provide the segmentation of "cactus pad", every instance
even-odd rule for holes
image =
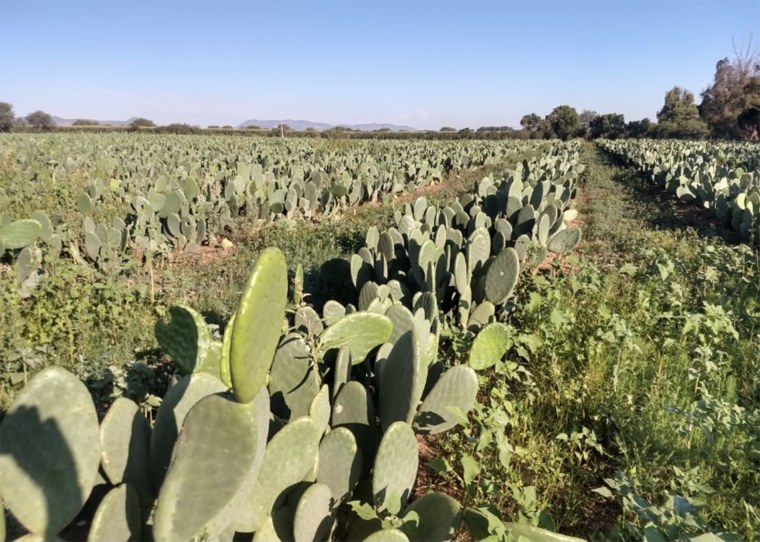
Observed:
[[[380,511],[386,510],[392,514],[398,514],[410,496],[416,478],[418,466],[418,460],[417,440],[411,426],[404,422],[396,422],[390,426],[381,439],[375,460],[372,482],[372,489],[376,509]]]
[[[419,432],[434,434],[447,430],[456,425],[460,419],[457,413],[464,415],[470,410],[476,398],[478,387],[477,375],[471,368],[464,365],[458,365],[446,371],[438,380],[419,408],[414,424],[415,428]]]
[[[470,351],[468,365],[476,370],[484,370],[496,364],[513,344],[511,331],[507,326],[501,323],[492,323],[483,328],[478,334],[473,343]]]
[[[512,293],[517,282],[520,270],[519,259],[516,251],[510,247],[502,251],[493,259],[488,267],[485,277],[485,293],[486,299],[495,305],[503,304]]]
[[[330,349],[346,346],[350,349],[352,364],[357,365],[363,361],[371,350],[388,340],[393,330],[393,325],[390,319],[383,315],[368,313],[358,312],[345,316],[326,329],[319,339],[319,349],[323,354]]]
[[[267,378],[279,340],[287,298],[288,287],[286,261],[278,248],[267,248],[260,255],[249,278],[237,311],[232,332],[230,354],[230,368],[234,394],[237,400],[244,403],[250,402],[261,388],[267,384]]]
[[[88,537],[88,542],[127,542],[131,540],[139,540],[141,535],[141,516],[140,501],[136,491],[128,484],[123,484],[108,492],[101,502],[94,516]]]
[[[302,542],[322,542],[328,535],[334,521],[331,513],[332,499],[330,488],[323,484],[315,483],[307,488],[299,500],[295,512],[293,524],[293,539]]]
[[[5,504],[22,525],[34,534],[51,539],[76,516],[90,493],[95,482],[100,461],[100,442],[96,410],[88,390],[74,375],[59,367],[49,367],[36,374],[18,395],[0,425],[0,484]]]

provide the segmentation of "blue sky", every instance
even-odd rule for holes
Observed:
[[[405,1],[276,2],[240,1],[33,1],[0,0],[0,101],[10,102],[18,116],[40,109],[65,118],[122,119],[141,115],[159,123],[238,124],[248,119],[292,118],[332,123],[387,122],[425,128],[516,125],[525,113],[547,114],[557,105],[625,114],[626,119],[654,118],[667,90],[677,84],[697,94],[712,81],[717,60],[733,54],[732,38],[743,44],[754,31],[756,45],[760,47],[760,1],[653,1]]]

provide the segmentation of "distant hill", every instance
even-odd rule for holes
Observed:
[[[275,128],[282,123],[294,130],[301,131],[311,128],[321,131],[329,129],[337,126],[348,128],[359,131],[372,131],[382,129],[388,129],[392,131],[416,131],[414,127],[389,124],[379,124],[375,123],[367,124],[341,124],[335,125],[304,120],[285,119],[281,121],[279,120],[259,120],[254,119],[243,122],[239,128],[245,128],[251,126],[257,126],[263,128]]]
[[[132,122],[137,117],[131,117],[130,119],[124,120],[108,120],[86,119],[89,120],[95,120],[100,125],[125,126]],[[56,116],[52,116],[53,121],[59,126],[71,126],[77,119],[69,119],[63,118]]]

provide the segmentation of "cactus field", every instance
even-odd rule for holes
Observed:
[[[334,141],[221,136],[70,134],[3,134],[0,138],[0,407],[0,539],[118,541],[407,541],[748,540],[760,538],[760,155],[758,145],[639,141]]]

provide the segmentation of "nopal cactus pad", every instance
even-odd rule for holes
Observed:
[[[232,332],[230,352],[230,369],[234,395],[238,401],[245,403],[250,402],[261,388],[267,384],[267,378],[281,334],[282,321],[287,303],[288,286],[286,261],[279,249],[272,247],[264,250],[260,255],[249,278],[236,314]]]
[[[188,412],[178,439],[173,459],[159,494],[154,519],[154,533],[156,540],[188,540],[205,532],[208,524],[228,506],[244,483],[258,453],[256,436],[258,432],[256,417],[250,405],[238,403],[221,395],[210,395],[199,402]],[[220,533],[206,533],[212,536]],[[223,524],[221,531],[228,526]]]
[[[419,460],[418,456],[417,441],[411,426],[404,422],[396,422],[390,426],[381,439],[375,460],[374,470],[372,478],[372,490],[376,508],[380,511],[386,510],[392,514],[398,514],[410,496],[416,478]]]
[[[351,352],[351,359],[353,366],[363,362],[370,351],[388,340],[393,330],[393,323],[389,318],[383,315],[363,312],[358,312],[345,316],[326,329],[320,337],[319,342],[319,350],[324,353],[331,349],[347,346]]]
[[[100,438],[96,410],[87,388],[73,375],[60,367],[49,367],[36,374],[19,394],[0,425],[0,484],[5,504],[22,525],[35,535],[52,538],[76,516],[94,486],[100,462]]]

